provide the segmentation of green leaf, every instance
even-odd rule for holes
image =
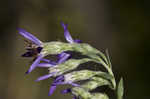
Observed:
[[[117,91],[117,95],[118,99],[123,99],[124,90],[123,83],[123,78],[121,78],[118,85]]]

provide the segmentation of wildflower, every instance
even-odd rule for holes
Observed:
[[[26,73],[28,74],[29,73],[34,69],[36,69],[34,68],[38,65],[36,64],[40,64],[39,63],[44,56],[45,55],[40,54],[40,53],[43,48],[43,43],[41,41],[31,34],[23,29],[18,29],[19,33],[27,39],[31,41],[26,49],[27,49],[27,52],[22,55],[24,57],[31,57],[35,56],[35,60]]]
[[[104,93],[93,93],[92,91],[100,86],[109,85],[107,86],[113,90],[116,90],[116,83],[114,75],[112,71],[110,60],[102,53],[88,44],[84,43],[81,43],[81,40],[75,39],[72,38],[68,30],[68,25],[63,23],[61,23],[61,24],[64,29],[64,36],[68,43],[58,42],[59,41],[47,42],[43,42],[28,32],[22,29],[18,29],[20,34],[28,40],[27,43],[28,44],[26,48],[27,52],[22,55],[24,57],[34,57],[34,60],[32,64],[26,73],[28,74],[32,71],[37,67],[47,68],[49,70],[48,74],[39,77],[34,81],[39,81],[47,79],[51,77],[55,78],[54,79],[49,90],[49,94],[47,95],[52,95],[56,89],[57,86],[60,85],[68,84],[72,86],[73,87],[61,91],[62,94],[71,93],[72,93],[73,97],[72,99],[99,99],[103,98],[104,99],[108,99],[108,96]],[[89,62],[90,61],[103,65],[107,72],[90,70],[91,69],[86,68],[82,68],[84,62],[85,63]],[[117,96],[121,99],[122,99],[123,95],[123,80],[121,79],[117,88]],[[70,52],[78,52],[82,55],[85,55],[86,57],[78,59],[74,58],[72,53]],[[55,55],[59,58],[55,61],[52,61],[46,58],[47,55]],[[79,82],[81,81],[85,82],[83,83]]]
[[[77,87],[81,86],[77,84],[72,82],[66,81],[65,80],[64,76],[62,75],[58,77],[57,77],[52,84],[49,91],[49,96],[52,95],[55,90],[58,84],[59,85],[69,84],[76,87]]]
[[[30,67],[26,73],[28,74],[29,73],[37,67],[44,67],[49,68],[55,66],[64,62],[71,57],[70,54],[63,52],[57,55],[58,57],[58,61],[56,62],[54,62],[50,60],[43,58],[47,55],[45,55],[42,53],[41,53],[43,49],[44,43],[34,36],[28,32],[23,29],[18,29],[19,33],[24,37],[29,40],[31,41],[25,41],[29,44],[28,45],[26,49],[28,51],[21,56],[26,57],[34,57],[35,59],[35,60]],[[75,85],[78,86],[75,84],[70,82],[66,83],[63,83],[63,78],[60,79],[60,77],[63,77],[61,76],[57,78],[56,78],[53,84],[52,85],[51,89],[50,87],[49,95],[53,93],[53,92],[56,88],[56,85],[65,84],[71,84],[75,86]],[[66,25],[63,24],[64,29],[64,33],[66,40],[70,43],[74,43],[72,42],[79,43],[80,40],[73,40],[67,29]],[[36,80],[34,81],[39,81],[47,79],[55,75],[58,72],[53,72],[51,73],[50,73],[40,77]],[[44,63],[40,63],[40,61],[44,61]]]
[[[45,55],[42,53],[41,53],[43,49],[44,43],[34,36],[28,32],[23,29],[18,29],[19,33],[24,37],[29,40],[31,41],[27,41],[28,45],[26,49],[28,51],[21,56],[26,57],[34,57],[35,59],[35,60],[30,67],[26,73],[27,74],[28,74],[32,71],[37,67],[49,67],[53,66],[57,64],[56,62],[53,62],[49,60],[43,58],[47,55]],[[63,52],[58,55],[59,57],[58,64],[63,62],[68,59],[70,55],[66,53]],[[48,63],[40,63],[41,60],[46,62]]]

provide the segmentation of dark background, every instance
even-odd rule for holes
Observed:
[[[23,39],[17,32],[16,28],[20,27],[25,29],[37,36],[40,40],[45,41],[59,40],[64,41],[63,33],[63,29],[60,25],[60,21],[64,21],[64,22],[69,24],[69,29],[73,37],[80,39],[84,42],[88,43],[100,50],[104,52],[106,48],[108,48],[113,66],[113,70],[118,82],[118,80],[122,75],[124,77],[125,91],[125,99],[149,99],[150,97],[149,91],[150,87],[149,85],[150,81],[149,77],[150,61],[150,35],[149,37],[150,29],[150,2],[147,0],[54,0],[1,0],[0,7],[0,68],[0,99],[71,99],[70,95],[62,95],[59,93],[59,89],[50,97],[48,96],[48,92],[51,80],[45,80],[37,83],[33,81],[40,75],[47,73],[47,70],[43,69],[37,69],[28,75],[24,74],[29,67],[29,62],[30,60],[19,57],[24,51],[24,43]]]

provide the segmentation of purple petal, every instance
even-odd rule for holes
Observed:
[[[36,80],[34,81],[38,82],[38,81],[47,79],[54,75],[56,73],[50,73],[52,74],[48,74],[40,77]]]
[[[67,25],[62,22],[61,23],[61,24],[64,29],[64,35],[66,39],[69,43],[74,43],[74,41],[69,32],[67,28]]]
[[[19,28],[18,30],[20,34],[29,40],[31,40],[31,41],[39,46],[43,45],[42,44],[42,42],[37,38],[28,32],[23,29],[21,29]]]
[[[67,82],[67,84],[69,84],[75,87],[79,87],[81,85],[71,82]]]
[[[55,65],[48,63],[40,63],[36,66],[41,67],[49,67],[47,68],[51,67],[55,66]]]
[[[50,62],[50,60],[42,58],[41,61],[48,62]]]
[[[41,60],[44,56],[40,54],[30,67],[28,71],[27,70],[26,74],[30,73],[33,69],[35,69],[40,62]]]
[[[41,60],[48,63],[52,65],[57,65],[57,63],[53,61],[46,59],[42,58]]]
[[[58,60],[58,64],[60,64],[66,61],[70,56],[70,54],[64,53],[62,54],[64,54],[63,57]]]
[[[49,96],[52,95],[55,90],[57,85],[56,82],[62,82],[62,81],[64,78],[64,76],[60,76],[56,78],[54,82],[53,82],[49,92]]]
[[[67,54],[64,52],[63,52],[59,54],[58,55],[59,60],[60,58],[65,57],[63,56]]]
[[[56,82],[64,80],[64,76],[63,75],[58,77],[57,77],[54,82]]]
[[[75,43],[82,43],[82,41],[78,39],[74,40]]]
[[[71,91],[71,89],[69,88],[67,89],[66,89],[60,92],[63,94],[70,93]]]
[[[56,86],[54,85],[53,84],[50,88],[48,96],[51,96],[56,89]]]

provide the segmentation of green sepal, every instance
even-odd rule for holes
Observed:
[[[83,88],[81,87],[73,87],[72,89],[72,93],[76,96],[82,99],[109,99],[109,97],[104,93],[91,93]]]
[[[76,82],[78,81],[90,79],[95,76],[104,78],[105,79],[112,79],[112,76],[104,72],[98,71],[85,70],[82,70],[78,71],[74,71],[70,73],[64,75],[66,83],[67,81]]]
[[[85,58],[81,59],[69,59],[69,60],[64,62],[64,63],[56,65],[57,66],[51,67],[49,69],[49,73],[56,72],[58,72],[54,75],[57,76],[58,76],[65,73],[66,72],[70,71],[77,68],[80,64],[85,63],[89,61],[94,61],[95,63],[95,60],[88,58]]]
[[[111,82],[103,78],[97,77],[93,77],[90,79],[91,80],[80,86],[89,91],[94,89],[100,86],[109,85],[107,86],[112,86]]]
[[[80,87],[74,87],[70,90],[72,90],[72,94],[80,98],[81,99],[92,99],[92,96],[90,92]]]
[[[92,97],[91,99],[109,99],[109,97],[104,93],[94,93],[93,92]]]
[[[117,93],[117,95],[118,99],[123,99],[124,90],[123,83],[123,78],[121,78],[118,84]]]

